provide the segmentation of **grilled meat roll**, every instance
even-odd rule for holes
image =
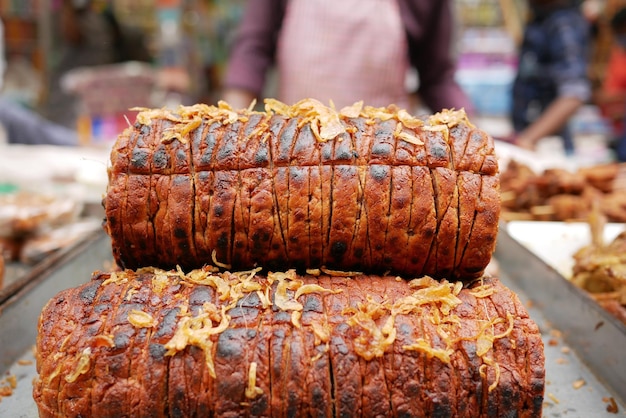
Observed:
[[[468,279],[480,277],[494,250],[500,209],[498,167],[491,136],[471,125],[463,111],[444,111],[424,121],[410,116],[404,111],[365,107],[359,104],[337,111],[309,99],[290,107],[268,99],[265,112],[235,111],[222,103],[219,107],[200,105],[180,108],[177,112],[147,109],[139,113],[135,124],[121,133],[112,149],[108,188],[103,201],[106,215],[105,228],[111,238],[116,263],[127,269],[149,265],[169,269],[179,265],[188,270],[216,261],[235,269],[249,269],[258,265],[276,270],[316,268],[322,267],[381,274],[385,271],[412,277],[427,274],[437,278]]]
[[[300,276],[292,270],[264,275],[255,270],[230,274],[206,267],[187,273],[150,268],[112,273],[95,273],[90,282],[58,293],[43,309],[39,323],[36,356],[39,375],[34,384],[34,395],[41,417],[287,416],[346,417],[402,416],[411,417],[541,417],[544,383],[544,355],[540,332],[515,294],[492,277],[465,284],[426,277],[409,281],[392,276],[348,276],[338,272]]]

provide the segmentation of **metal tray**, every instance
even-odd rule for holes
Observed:
[[[546,362],[546,392],[543,417],[616,417],[607,408],[610,398],[614,399],[621,415],[626,410],[624,403],[626,364],[620,361],[621,348],[626,346],[626,333],[623,326],[595,304],[588,296],[570,284],[557,272],[508,235],[506,228],[501,228],[495,258],[500,267],[501,281],[516,291],[541,330],[545,346]],[[31,285],[0,306],[3,310],[0,316],[0,334],[13,336],[0,339],[0,379],[15,375],[17,385],[13,394],[0,400],[0,417],[23,418],[37,418],[37,410],[32,397],[32,381],[36,374],[33,351],[36,334],[36,322],[41,309],[48,299],[61,289],[80,284],[89,278],[93,270],[100,269],[111,259],[110,243],[107,237],[99,234],[67,254]],[[584,386],[575,389],[576,382],[584,382]]]
[[[36,339],[38,317],[46,302],[62,289],[80,285],[89,279],[94,270],[110,269],[112,262],[110,239],[103,231],[98,231],[73,245],[60,251],[27,271],[10,285],[4,288],[0,294],[0,387],[9,385],[10,381],[9,376],[15,376],[17,384],[12,395],[0,398],[0,417],[38,417],[37,410],[32,397],[32,381],[36,374],[33,351]]]

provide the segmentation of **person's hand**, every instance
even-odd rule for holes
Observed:
[[[529,138],[521,135],[515,138],[514,143],[517,146],[523,149],[529,150],[530,151],[534,151],[536,146],[536,143]]]

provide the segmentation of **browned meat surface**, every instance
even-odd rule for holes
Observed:
[[[502,215],[503,220],[571,221],[585,221],[597,203],[601,213],[611,222],[626,222],[626,181],[626,163],[609,163],[580,168],[572,172],[567,170],[552,168],[536,174],[527,166],[512,159],[500,177],[501,187]]]
[[[204,417],[279,416],[328,417],[419,416],[456,417],[541,417],[544,388],[544,356],[540,332],[515,294],[491,277],[464,285],[425,278],[409,281],[390,276],[348,276],[337,273],[299,276],[293,271],[263,275],[256,271],[229,273],[207,267],[187,273],[146,268],[135,272],[95,273],[90,282],[58,293],[44,308],[40,317],[37,342],[37,367],[39,375],[34,384],[34,395],[41,417]]]
[[[355,108],[339,112],[312,101],[291,107],[268,101],[268,112],[232,111],[227,105],[182,107],[175,113],[163,110],[146,110],[138,114],[136,123],[120,135],[112,150],[108,189],[103,201],[106,215],[105,230],[111,235],[114,257],[120,266],[133,269],[143,266],[196,268],[217,261],[238,270],[260,266],[279,270],[323,267],[377,273],[391,272],[414,278],[426,274],[435,277],[468,280],[480,277],[494,250],[500,209],[498,167],[491,137],[471,125],[463,112],[444,111],[424,121],[393,109]]]

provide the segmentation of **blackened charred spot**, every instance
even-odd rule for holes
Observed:
[[[289,236],[289,242],[293,244],[297,244],[299,240],[297,236]]]
[[[215,216],[219,217],[223,215],[224,211],[223,206],[221,205],[215,205],[213,211]]]
[[[220,148],[217,155],[217,159],[220,160],[225,160],[230,158],[234,156],[235,152],[235,147],[232,141],[228,141],[221,147]]]
[[[139,242],[138,247],[141,249],[139,250],[145,251],[147,248],[147,244],[145,240],[143,240]]]
[[[180,407],[185,404],[186,400],[186,392],[185,388],[180,386],[176,386],[173,390],[168,391],[168,403],[170,404],[170,408],[168,416],[172,418],[183,418],[187,416],[187,414]]]
[[[179,242],[178,244],[178,248],[184,252],[187,252],[189,249],[189,244],[186,242]]]
[[[331,159],[332,157],[332,147],[330,146],[324,146],[322,149],[321,156],[322,154],[322,159],[327,161]]]
[[[114,344],[116,349],[123,349],[129,346],[130,342],[130,334],[122,332],[119,332],[113,336],[113,342]]]
[[[167,167],[169,163],[169,157],[166,151],[163,147],[160,147],[154,151],[153,156],[153,168],[157,169],[163,169]]]
[[[446,147],[442,144],[438,143],[436,143],[431,146],[430,151],[433,156],[437,158],[445,158],[447,155],[447,151]]]
[[[108,219],[108,223],[111,227],[115,227],[117,225],[117,221],[115,217],[113,216],[109,216]],[[105,221],[106,223],[106,220]]]
[[[419,261],[420,260],[416,257],[411,257],[411,259],[410,260],[412,264],[417,264]]]
[[[288,391],[288,397],[286,414],[287,418],[298,418],[300,415],[300,411],[298,407],[299,403],[301,402],[299,398],[300,398],[300,394],[294,391]]]
[[[433,228],[424,228],[422,231],[422,236],[425,238],[432,238],[435,234],[435,229]]]
[[[245,348],[242,342],[241,334],[247,330],[228,328],[218,335],[219,337],[217,342],[216,357],[227,358],[233,359],[241,356]]]
[[[275,313],[274,314],[274,323],[277,324],[282,323],[286,324],[291,323],[291,315],[289,312],[280,310],[275,304],[272,308],[272,309]],[[281,335],[281,339],[285,339],[285,335],[284,330],[280,330],[279,332],[282,336]],[[274,335],[276,336],[276,332]]]
[[[291,146],[296,136],[298,120],[299,119],[293,118],[289,120],[289,121],[283,131],[280,135],[278,139],[279,150],[279,154],[277,157],[277,161],[288,161],[290,156]]]
[[[331,253],[334,257],[339,258],[343,257],[347,249],[347,244],[341,241],[335,241],[331,246]]]
[[[478,130],[476,130],[471,133],[470,140],[476,142],[482,142],[484,138],[482,132]]]
[[[100,286],[100,282],[90,282],[89,285],[82,289],[80,293],[79,292],[79,297],[81,301],[87,304],[92,304],[95,298],[97,291]]]
[[[185,150],[181,148],[176,151],[175,157],[176,155],[176,164],[179,166],[185,166],[189,164],[189,159],[187,154]]]
[[[407,207],[410,203],[410,198],[408,198],[404,196],[395,196],[394,199],[394,208],[399,209],[401,209]]]
[[[166,308],[165,313],[156,330],[153,338],[158,338],[167,335],[173,335],[177,325],[177,320],[179,312],[179,308]]]
[[[252,236],[253,242],[260,242],[258,243],[264,242],[268,242],[270,238],[270,234],[268,232],[264,231],[255,231]]]
[[[204,303],[212,300],[214,292],[209,288],[205,286],[198,286],[194,287],[189,297],[189,303],[192,305],[203,305]]]
[[[167,350],[163,344],[155,343],[151,343],[148,348],[151,358],[155,360],[162,360],[166,354]]]
[[[346,355],[350,353],[350,351],[347,346],[343,338],[342,337],[337,335],[338,336],[333,336],[331,339],[331,346],[335,347],[338,352],[343,355]]]
[[[233,321],[241,320],[245,323],[249,323],[249,321],[254,321],[258,313],[258,309],[249,307],[237,306],[232,308],[228,311],[228,315],[230,316]],[[242,305],[239,302],[238,305]]]
[[[389,174],[389,166],[385,165],[374,165],[370,166],[370,172],[373,179],[377,181],[381,182],[388,178]]]
[[[307,173],[305,169],[298,167],[290,167],[289,170],[290,178],[290,182],[300,185],[302,185],[307,178]]]
[[[99,314],[103,313],[110,310],[112,305],[104,303],[100,303],[100,304],[95,305],[93,309],[94,313]]]
[[[149,155],[147,151],[143,150],[135,149],[132,152],[131,160],[131,164],[133,168],[140,168],[144,169],[148,168],[148,159]]]
[[[401,336],[409,337],[412,335],[413,331],[414,328],[410,325],[406,323],[400,323],[397,327],[398,334]]]
[[[186,238],[187,234],[185,230],[181,228],[178,227],[174,229],[174,236],[179,239],[181,239]]]
[[[272,249],[274,250],[278,250],[280,247],[281,246],[277,243],[276,243],[272,245]]]
[[[374,156],[382,157],[386,157],[390,156],[393,151],[393,147],[391,144],[383,143],[377,143],[372,146],[371,154]]]
[[[240,249],[244,248],[245,245],[243,241],[239,240],[235,241],[235,248]]]
[[[349,149],[341,148],[336,150],[335,160],[348,161],[353,157],[353,153]]]
[[[310,259],[311,261],[311,265],[313,266],[317,266],[321,265],[321,259],[319,256],[311,255]]]
[[[364,253],[364,249],[359,247],[358,247],[354,249],[354,255],[355,257],[360,258],[362,257]]]
[[[224,249],[228,247],[228,235],[224,232],[220,234],[219,238],[218,236],[217,244],[218,248]]]
[[[390,265],[393,264],[393,258],[390,256],[384,256],[383,261],[386,265]]]
[[[261,416],[265,414],[267,414],[268,407],[268,396],[261,396],[257,398],[256,398],[252,404],[251,403],[250,408],[251,416]]]
[[[151,131],[151,126],[149,125],[142,125],[140,131],[141,135],[145,137],[149,135]]]
[[[262,304],[260,299],[257,293],[256,292],[252,292],[252,293],[247,294],[247,296],[238,302],[238,306],[240,306],[244,308],[253,308],[257,309],[262,307]],[[249,331],[256,331],[253,329],[249,329]]]
[[[203,119],[202,124],[192,132],[191,137],[192,137],[192,141],[193,149],[198,150],[202,141],[203,135],[203,128],[207,121],[207,119]]]
[[[187,185],[188,181],[188,177],[185,175],[178,175],[173,177],[173,185],[176,186],[183,186]]]
[[[303,312],[312,312],[323,313],[323,305],[321,299],[315,295],[309,294],[305,299],[303,306]]]
[[[245,127],[244,132],[245,137],[250,137],[255,130],[255,129],[263,116],[262,115],[257,113],[254,113],[249,116],[249,118],[248,122]]]
[[[212,157],[211,153],[207,152],[206,152],[201,156],[200,161],[200,165],[206,167],[210,165],[211,163]]]
[[[314,146],[315,142],[310,126],[310,123],[302,126],[297,137],[294,145],[293,154],[295,155],[310,150]]]
[[[260,145],[259,149],[257,151],[254,156],[254,162],[259,165],[261,165],[269,162],[269,155],[267,147],[264,145]]]
[[[454,416],[450,404],[447,402],[443,402],[439,403],[433,403],[433,410],[430,416],[433,418],[449,418]],[[497,412],[495,415],[487,415],[490,416],[497,416]]]

